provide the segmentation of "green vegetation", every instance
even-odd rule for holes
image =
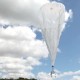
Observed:
[[[38,80],[33,78],[31,79],[24,78],[14,79],[13,78],[7,79],[8,78],[3,79],[1,78],[0,80]]]

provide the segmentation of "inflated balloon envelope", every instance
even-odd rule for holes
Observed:
[[[62,25],[64,24],[65,18],[65,7],[62,3],[56,2],[55,1],[51,3],[48,3],[42,6],[40,10],[42,15],[42,21],[41,26],[42,34],[47,45],[47,49],[48,48],[51,59],[51,63],[53,67],[54,65],[57,52],[57,48],[59,44],[60,37],[63,30],[62,29]]]

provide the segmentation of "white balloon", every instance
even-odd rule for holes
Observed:
[[[57,52],[57,49],[59,42],[62,31],[62,29],[61,28],[65,20],[65,6],[61,3],[53,1],[55,2],[51,3],[48,3],[41,7],[43,8],[39,9],[41,10],[43,20],[42,18],[41,28],[42,32],[42,33],[48,48],[50,55],[51,59],[51,63],[53,67],[54,65]]]

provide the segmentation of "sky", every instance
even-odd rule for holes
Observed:
[[[66,9],[65,16],[66,25],[64,25],[64,29],[61,36],[60,41],[58,48],[59,49],[58,52],[55,62],[55,70],[56,74],[53,75],[53,79],[50,76],[51,68],[51,64],[49,55],[47,47],[43,39],[40,29],[36,29],[40,27],[40,19],[41,21],[39,9],[45,4],[51,2],[47,0],[5,0],[7,1],[3,0],[1,1],[0,2],[0,77],[3,78],[11,78],[9,77],[18,78],[19,76],[23,77],[32,78],[32,77],[40,79],[38,80],[80,80],[80,40],[80,26],[79,28],[80,22],[80,17],[79,19],[80,13],[79,9],[80,5],[79,6],[80,1],[78,0],[56,0],[54,1],[60,2],[64,4]],[[32,7],[33,6],[35,7]]]

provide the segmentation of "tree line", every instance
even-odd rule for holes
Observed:
[[[4,78],[6,79],[1,78],[0,80],[38,80],[33,78],[32,79],[22,78],[15,79],[11,78],[10,79]]]

